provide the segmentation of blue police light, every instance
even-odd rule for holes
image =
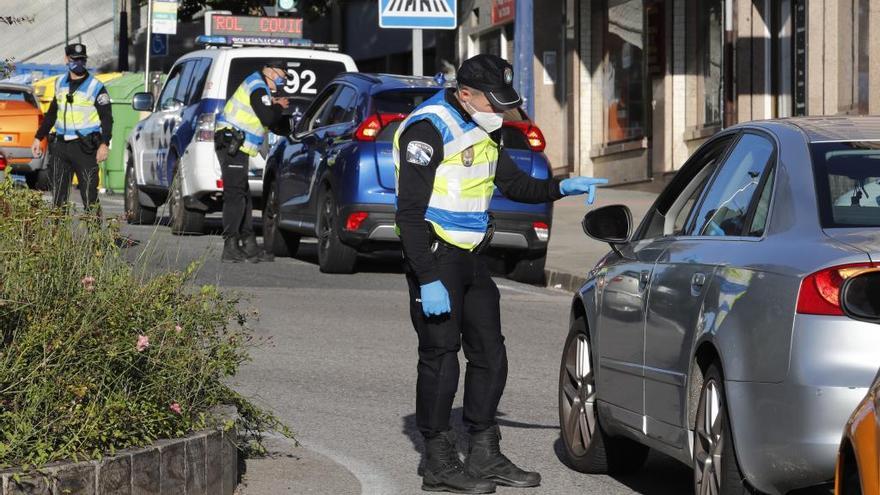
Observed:
[[[196,44],[207,45],[231,45],[231,43],[226,36],[199,35],[196,39]]]
[[[444,86],[446,82],[446,78],[444,74],[442,72],[438,72],[434,77],[433,79],[437,85],[442,86]]]

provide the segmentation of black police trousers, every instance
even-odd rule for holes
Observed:
[[[506,348],[501,330],[499,301],[500,294],[483,259],[471,252],[441,244],[434,254],[440,278],[449,293],[451,314],[429,317],[425,316],[420,301],[420,285],[414,273],[406,273],[410,295],[410,311],[413,324],[418,336],[418,369],[416,401],[416,424],[422,434],[429,437],[450,429],[450,414],[460,375],[458,352],[463,347],[467,362],[465,376],[463,422],[470,432],[478,432],[495,425],[496,411],[506,383],[508,369]]]
[[[253,234],[252,219],[252,200],[249,189],[248,179],[249,155],[238,149],[235,155],[230,155],[223,143],[218,143],[216,151],[221,168],[221,175],[223,182],[223,207],[222,211],[223,229],[223,238],[236,237],[247,237]]]
[[[99,168],[96,158],[95,152],[89,153],[84,152],[79,139],[66,141],[61,137],[57,137],[50,150],[49,175],[53,198],[53,204],[57,207],[65,205],[68,200],[73,174],[77,176],[81,197],[84,207],[90,208],[97,204],[98,199]]]

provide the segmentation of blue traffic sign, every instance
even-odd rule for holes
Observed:
[[[151,33],[152,38],[150,45],[150,56],[168,56],[168,35],[160,33]]]
[[[426,29],[455,29],[457,25],[457,0],[379,0],[379,24],[381,28]]]

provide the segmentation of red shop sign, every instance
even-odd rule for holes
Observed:
[[[503,23],[514,20],[515,16],[515,0],[492,0],[491,21],[493,25]]]

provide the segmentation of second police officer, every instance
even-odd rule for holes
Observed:
[[[273,256],[258,247],[252,225],[252,203],[248,182],[249,158],[258,154],[269,129],[280,135],[289,134],[289,119],[282,112],[289,106],[286,98],[274,96],[285,84],[286,72],[281,62],[271,62],[246,77],[229,99],[218,116],[215,128],[215,148],[221,168],[223,184],[223,230],[224,246],[221,258],[225,262],[258,261],[271,261]]]
[[[98,202],[99,162],[103,162],[108,156],[113,124],[110,97],[104,85],[86,70],[87,56],[86,46],[80,42],[65,46],[65,61],[69,72],[58,77],[55,84],[55,97],[51,102],[45,118],[36,133],[32,148],[33,156],[41,156],[40,141],[51,134],[49,174],[54,206],[66,206],[73,173],[77,176],[83,204],[86,209],[97,208]]]
[[[567,195],[588,194],[589,204],[595,199],[596,186],[608,181],[586,177],[540,180],[521,171],[499,143],[497,130],[503,125],[503,111],[518,107],[522,100],[512,86],[513,72],[511,65],[497,56],[482,54],[464,61],[457,74],[458,88],[441,91],[414,110],[395,134],[393,155],[398,174],[396,219],[405,257],[410,299],[410,316],[418,336],[418,356],[416,402],[416,423],[425,440],[426,459],[423,473],[423,490],[463,493],[493,493],[496,485],[528,487],[540,485],[540,474],[522,470],[501,453],[496,413],[507,379],[507,355],[501,328],[498,290],[478,252],[490,242],[492,229],[488,208],[496,185],[508,199],[530,203],[553,201]],[[450,427],[450,413],[459,378],[458,350],[463,346],[467,362],[465,377],[463,420],[471,436],[465,464],[460,462]]]

